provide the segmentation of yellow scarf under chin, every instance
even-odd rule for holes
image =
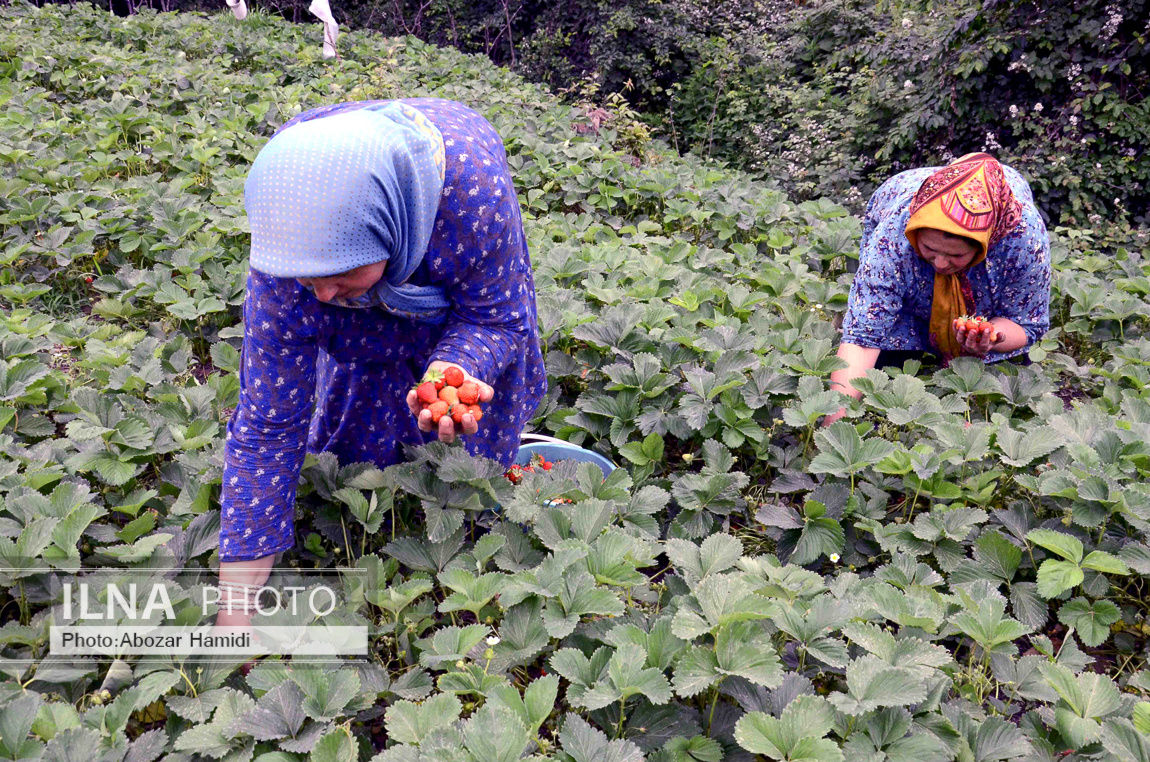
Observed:
[[[916,193],[910,207],[910,214],[904,233],[918,254],[918,229],[931,228],[974,239],[980,244],[980,251],[965,269],[968,270],[984,260],[990,246],[1011,231],[1021,221],[1021,206],[1012,193],[999,162],[985,153],[973,153],[964,156],[928,177]],[[947,360],[960,355],[963,349],[956,339],[952,327],[953,320],[967,313],[968,307],[962,293],[959,274],[940,274],[935,272],[931,314],[929,323],[930,339]]]

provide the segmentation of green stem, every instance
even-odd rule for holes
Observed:
[[[707,735],[710,736],[715,712],[719,695],[719,687],[722,681],[722,680],[713,687],[713,697],[708,718]]]
[[[25,594],[25,588],[23,579],[20,579],[18,583],[19,593],[19,598],[20,620],[22,625],[26,625],[30,622],[29,611]]]
[[[623,697],[620,701],[620,716],[615,735],[615,739],[621,738],[625,719],[625,701],[627,700]]]
[[[909,514],[906,519],[908,523],[913,519],[915,508],[921,489],[921,481],[920,479],[919,484],[916,488],[914,496],[909,505]]]
[[[351,559],[350,541],[349,540],[345,518],[343,511],[341,511],[341,525],[344,542],[345,554],[347,557],[349,566],[355,566]]]

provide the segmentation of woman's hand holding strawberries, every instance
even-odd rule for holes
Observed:
[[[481,406],[492,399],[494,392],[492,387],[469,374],[457,365],[442,361],[433,361],[429,366],[422,381],[408,393],[407,402],[413,415],[417,416],[420,431],[429,432],[437,428],[440,442],[451,443],[457,434],[475,434],[478,430],[478,423],[483,413]]]
[[[953,327],[957,341],[961,344],[964,354],[982,357],[991,351],[993,347],[1002,341],[1004,336],[992,322],[982,317],[968,317],[964,316],[953,320]]]

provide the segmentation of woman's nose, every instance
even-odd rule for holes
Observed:
[[[321,285],[317,284],[313,286],[317,298],[322,301],[327,302],[331,300],[336,294],[338,289],[333,285]]]

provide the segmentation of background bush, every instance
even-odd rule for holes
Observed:
[[[1037,200],[1048,220],[1096,224],[1102,217],[1146,221],[1150,164],[1143,137],[1150,133],[1149,5],[1146,0],[1078,0],[1053,4],[1023,0],[814,0],[810,2],[653,0],[543,2],[539,0],[347,0],[332,8],[342,23],[391,35],[412,34],[433,44],[484,54],[530,79],[570,93],[619,93],[677,148],[715,157],[755,174],[800,199],[832,196],[859,212],[876,185],[902,168],[943,163],[968,151],[989,150],[1030,177]],[[291,20],[313,22],[305,0],[271,0],[262,6]],[[152,8],[217,11],[224,6],[215,0],[144,0]],[[102,0],[127,11],[135,0]]]
[[[788,13],[786,26],[766,36],[757,53],[714,45],[709,56],[676,86],[666,119],[692,145],[772,179],[800,197],[835,196],[857,208],[878,183],[903,168],[945,162],[968,151],[989,150],[1030,177],[1036,199],[1049,219],[1146,218],[1150,165],[1142,136],[1150,133],[1148,7],[1144,0],[1122,3],[1088,0],[1055,4],[997,0],[945,3],[824,0]]]

